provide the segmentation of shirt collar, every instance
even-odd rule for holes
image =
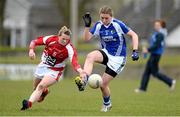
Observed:
[[[109,25],[105,26],[107,25],[104,25],[107,29],[112,23],[114,19],[112,16],[111,23],[110,21]],[[100,23],[103,25],[102,21],[100,19]]]

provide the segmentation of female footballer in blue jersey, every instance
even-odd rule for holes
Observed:
[[[103,84],[101,87],[102,94],[103,98],[103,106],[101,110],[101,111],[106,112],[110,110],[112,106],[110,98],[110,90],[108,85],[113,78],[122,71],[125,65],[126,61],[126,44],[124,35],[126,34],[132,37],[133,49],[132,56],[132,60],[135,61],[139,59],[138,52],[138,37],[136,33],[125,25],[123,22],[117,19],[113,18],[113,12],[111,8],[107,6],[103,6],[105,7],[100,8],[99,15],[100,13],[100,21],[97,21],[94,26],[90,29],[91,23],[91,18],[90,13],[86,13],[83,17],[84,23],[85,23],[85,27],[83,36],[84,40],[90,40],[94,37],[98,37],[102,47],[102,49],[93,51],[88,54],[84,65],[84,70],[87,74],[83,76],[79,76],[82,78],[77,77],[75,81],[80,91],[84,90],[89,75],[91,75],[93,67],[94,62],[100,63],[105,65],[106,69],[103,75],[102,74]]]

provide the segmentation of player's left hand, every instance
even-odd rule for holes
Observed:
[[[133,50],[132,56],[131,56],[133,61],[137,61],[139,59],[139,55],[138,50]]]

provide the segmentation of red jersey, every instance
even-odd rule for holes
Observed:
[[[78,63],[77,57],[77,53],[75,49],[69,39],[69,42],[65,43],[65,45],[60,44],[58,41],[59,41],[59,37],[55,35],[50,35],[52,36],[46,36],[37,38],[34,42],[35,45],[45,45],[45,48],[42,55],[41,60],[42,60],[40,64],[41,65],[46,65],[52,69],[55,70],[59,70],[65,67],[65,61],[68,57],[70,59],[70,63],[71,62],[74,69],[76,70],[81,67],[80,66]]]

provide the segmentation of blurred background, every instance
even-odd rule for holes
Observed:
[[[36,52],[37,56],[36,60],[32,61],[28,58],[28,48],[30,41],[41,35],[45,36],[47,35],[56,34],[61,27],[65,25],[71,28],[73,33],[72,37],[72,41],[76,47],[79,55],[79,61],[82,66],[87,53],[95,49],[99,48],[98,40],[94,40],[89,42],[84,42],[82,39],[82,34],[84,26],[82,19],[83,14],[88,11],[92,14],[93,22],[99,21],[99,8],[104,5],[108,5],[112,7],[114,11],[114,17],[119,19],[124,22],[139,35],[140,41],[140,51],[142,45],[147,42],[151,35],[153,30],[153,21],[156,19],[163,19],[167,22],[168,36],[166,39],[166,44],[167,48],[160,64],[161,66],[161,71],[176,79],[180,79],[180,0],[0,0],[0,80],[5,80],[12,79],[10,80],[23,79],[32,79],[34,71],[36,66],[39,62],[43,47],[36,48]],[[121,78],[140,79],[145,65],[146,60],[142,56],[138,62],[132,62],[130,58],[131,50],[131,40],[127,36],[128,54],[127,61],[127,65],[121,75],[117,76]],[[69,78],[71,77],[75,77],[76,73],[71,71],[71,65],[68,63],[66,71],[64,72],[64,76]],[[101,65],[95,65],[94,69],[94,73],[102,73],[104,69]]]

